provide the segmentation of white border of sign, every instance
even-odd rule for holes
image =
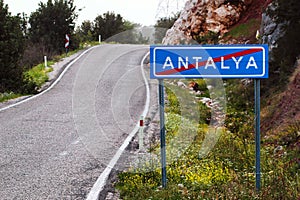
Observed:
[[[252,45],[254,46],[231,46],[233,47],[227,46],[223,46],[225,47],[219,46],[212,47],[206,46],[195,47],[191,46],[182,46],[184,47],[177,46],[179,47],[162,46],[154,47],[153,52],[153,74],[156,78],[160,79],[169,78],[260,78],[265,76],[266,72],[266,64],[265,66],[266,60],[266,54],[265,50],[266,49],[261,46],[256,46]],[[194,49],[192,50],[199,49],[203,50],[208,49],[214,49],[218,50],[223,49],[256,49],[258,48],[262,49],[263,57],[263,73],[261,74],[255,74],[249,75],[251,74],[243,75],[200,75],[202,74],[196,75],[184,75],[180,74],[176,75],[160,75],[156,74],[156,69],[155,71],[156,66],[156,62],[155,57],[156,59],[156,50],[161,50],[159,49],[166,50],[181,49],[185,50],[189,50]]]

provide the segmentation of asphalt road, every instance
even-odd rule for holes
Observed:
[[[146,92],[140,65],[141,60],[150,47],[145,46],[131,45],[101,45],[86,54],[71,67],[56,86],[41,96],[14,107],[0,112],[0,199],[85,199],[93,185],[119,147],[134,127],[144,109]]]

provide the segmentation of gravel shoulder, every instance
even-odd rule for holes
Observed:
[[[155,79],[150,79],[150,67],[146,59],[143,66],[149,85],[150,93],[150,99],[149,110],[148,114],[144,118],[144,149],[149,149],[153,143],[158,141],[160,132],[159,125],[159,116],[158,93],[158,81]],[[138,132],[132,140],[128,146],[125,154],[123,154],[117,164],[117,166],[123,166],[125,165],[129,167],[134,166],[139,160],[147,158],[149,155],[145,150],[139,150],[139,143]],[[115,189],[115,185],[118,180],[118,174],[122,172],[128,170],[123,168],[120,170],[113,169],[109,177],[106,185],[100,194],[99,199],[102,200],[121,200],[119,192]]]

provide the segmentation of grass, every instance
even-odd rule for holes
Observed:
[[[99,41],[87,41],[89,42],[85,42],[80,45],[80,49],[83,49],[88,47],[93,46],[99,45]]]
[[[65,58],[70,56],[78,52],[79,51],[88,47],[97,45],[100,43],[97,41],[93,41],[91,42],[86,42],[80,45],[79,49],[72,51],[68,52],[68,54],[63,53],[65,54],[58,55],[53,58],[53,60],[49,60],[47,63],[47,67],[46,69],[44,63],[39,64],[33,67],[27,71],[23,73],[23,83],[24,81],[23,92],[24,94],[16,94],[12,92],[1,93],[0,96],[0,102],[4,102],[21,96],[25,94],[28,95],[29,94],[33,94],[37,93],[40,88],[49,80],[48,73],[52,71],[53,69],[51,66]]]
[[[232,116],[232,118],[239,117],[242,121],[232,119],[233,122],[240,124],[240,128],[234,133],[227,130],[225,127],[214,130],[205,125],[186,119],[182,119],[181,113],[178,110],[178,98],[175,98],[171,90],[167,90],[168,102],[166,110],[168,110],[166,123],[167,137],[167,177],[168,179],[167,188],[161,188],[161,171],[159,166],[148,163],[144,163],[144,167],[148,170],[138,169],[129,169],[125,172],[119,174],[119,180],[116,184],[116,188],[119,190],[122,200],[131,199],[140,200],[149,199],[154,200],[167,199],[182,200],[195,199],[256,199],[267,200],[280,199],[287,200],[300,198],[300,146],[299,142],[300,132],[300,128],[299,123],[294,124],[277,136],[262,138],[261,155],[262,184],[261,191],[257,192],[255,185],[255,149],[253,129],[252,124],[244,123],[248,120],[243,118],[252,118],[247,115]],[[205,138],[208,138],[208,144],[211,138],[216,135],[220,136],[215,146],[209,151],[205,151],[204,144]],[[180,144],[189,139],[189,133],[194,131],[197,133],[192,135],[192,142],[184,148]],[[159,156],[158,144],[151,152]],[[182,138],[176,143],[172,146],[172,138]]]
[[[24,73],[25,91],[26,93],[31,94],[37,93],[38,90],[49,80],[48,73],[52,71],[53,69],[51,66],[65,58],[75,54],[79,51],[85,48],[99,44],[99,42],[88,42],[81,44],[79,49],[70,52],[55,56],[54,59],[47,62],[48,67],[46,69],[44,63],[39,64]]]
[[[152,170],[154,171],[143,173],[136,173],[131,171],[120,174],[117,188],[121,191],[121,199],[204,199],[298,199],[300,193],[299,172],[296,162],[291,162],[290,158],[281,156],[278,157],[274,155],[272,146],[265,146],[262,150],[262,167],[263,171],[262,178],[263,184],[261,192],[257,193],[255,188],[254,161],[254,155],[253,142],[248,141],[244,141],[232,134],[223,131],[219,142],[212,152],[206,158],[199,159],[200,140],[196,140],[181,158],[167,166],[168,186],[164,189],[160,187],[161,183],[160,179],[161,175],[159,167]]]
[[[19,97],[23,95],[19,94],[17,94],[13,92],[9,92],[5,93],[0,93],[0,102],[4,102],[10,100],[10,99],[14,99]]]
[[[258,31],[261,23],[260,20],[256,19],[252,19],[247,22],[243,24],[240,24],[231,29],[228,33],[226,33],[224,37],[229,37],[237,39],[243,37],[248,38],[252,36],[254,31],[255,33],[257,29]]]
[[[72,51],[67,54],[62,54],[54,57],[53,60],[49,60],[47,63],[47,67],[46,68],[44,63],[41,63],[33,67],[27,71],[23,73],[24,91],[24,93],[29,94],[33,94],[37,93],[40,88],[49,80],[48,73],[54,70],[51,66],[63,59],[74,54],[78,52],[80,50],[74,50],[76,51]]]

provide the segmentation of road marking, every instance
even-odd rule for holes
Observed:
[[[55,81],[45,90],[38,94],[31,96],[30,97],[20,101],[16,103],[0,109],[0,113],[1,112],[14,107],[29,101],[34,99],[44,94],[49,91],[62,79],[64,75],[75,62],[76,62],[84,55],[88,52],[97,47],[99,46],[95,46],[86,50],[76,58],[67,65],[67,66]]]
[[[93,186],[86,199],[87,200],[98,200],[99,198],[100,193],[103,189],[112,170],[122,154],[134,136],[135,136],[139,129],[139,121],[138,121],[135,127],[125,140],[114,156],[111,160],[108,165],[98,178],[94,185]],[[146,87],[146,101],[144,110],[142,114],[145,117],[149,110],[150,100],[150,93],[149,84],[147,79],[145,73],[143,65],[144,61],[149,54],[151,52],[148,52],[143,58],[140,65],[141,65],[142,73],[143,77]]]
[[[76,140],[71,143],[71,144],[75,145],[79,143],[81,141],[78,139]]]
[[[64,151],[58,154],[61,156],[65,156],[69,154],[68,151]]]

